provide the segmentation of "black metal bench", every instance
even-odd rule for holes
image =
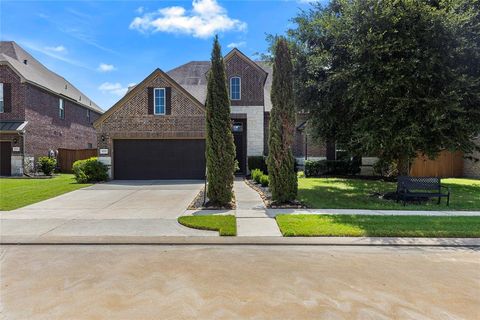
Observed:
[[[441,185],[441,179],[436,177],[417,177],[399,176],[397,180],[397,202],[402,200],[405,207],[406,201],[410,199],[438,198],[438,204],[440,204],[441,198],[446,197],[447,199],[447,206],[449,206],[450,194],[450,188]],[[446,193],[442,192],[442,188],[446,189]]]

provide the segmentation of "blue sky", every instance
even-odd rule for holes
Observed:
[[[112,106],[124,93],[129,85],[140,82],[157,67],[167,71],[188,61],[209,59],[213,35],[218,32],[224,54],[234,45],[251,57],[256,53],[266,51],[265,33],[282,34],[291,26],[290,19],[301,10],[309,7],[309,0],[245,1],[205,0],[177,1],[1,1],[1,40],[14,40],[50,69],[65,77],[105,110]]]

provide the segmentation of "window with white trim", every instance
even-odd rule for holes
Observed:
[[[0,83],[0,113],[4,113],[4,102],[3,87],[3,83]]]
[[[231,77],[230,80],[230,99],[233,100],[240,100],[241,98],[241,78],[239,77]]]
[[[65,119],[64,101],[62,98],[59,98],[59,118],[61,119]]]
[[[155,88],[154,91],[154,114],[157,115],[165,115],[165,88]]]

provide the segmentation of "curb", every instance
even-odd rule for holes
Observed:
[[[0,241],[0,245],[246,245],[250,246],[261,245],[273,246],[275,245],[298,246],[389,246],[400,247],[404,246],[437,247],[480,247],[480,238],[390,238],[368,237],[237,237],[193,236],[99,236],[73,236],[63,237],[45,236],[41,237],[3,236]]]

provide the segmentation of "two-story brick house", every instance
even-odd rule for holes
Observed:
[[[128,91],[126,95],[96,121],[94,125],[97,129],[99,154],[101,161],[111,166],[111,177],[115,179],[201,179],[205,173],[205,103],[207,92],[207,74],[210,68],[210,61],[192,61],[166,72],[157,69],[139,84]],[[267,153],[268,124],[271,107],[270,93],[272,80],[272,67],[267,63],[253,61],[237,49],[233,49],[224,57],[230,100],[232,128],[241,173],[247,173],[247,156],[261,156]],[[295,156],[302,160],[307,150],[309,157],[326,157],[326,149],[323,144],[317,144],[309,141],[306,149],[304,136],[305,118],[299,115],[294,150]]]
[[[1,41],[0,47],[0,164],[2,176],[17,175],[22,175],[25,170],[32,170],[31,166],[39,156],[45,156],[59,148],[77,149],[96,148],[97,142],[96,133],[92,123],[104,112],[97,105],[65,79],[48,69],[13,41]]]

